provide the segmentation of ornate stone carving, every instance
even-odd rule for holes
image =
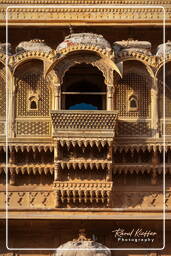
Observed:
[[[4,122],[0,122],[0,135],[5,135],[5,120]]]
[[[100,6],[101,4],[97,7],[88,8],[84,7],[80,8],[76,6],[73,8],[53,8],[53,13],[51,8],[26,8],[23,12],[23,8],[12,8],[12,7],[8,10],[9,16],[9,22],[14,21],[15,19],[16,24],[20,21],[27,20],[31,24],[35,24],[36,21],[39,21],[39,24],[43,25],[45,20],[48,21],[47,25],[51,24],[52,26],[52,21],[59,21],[68,26],[68,20],[72,21],[72,23],[80,24],[84,21],[85,22],[90,22],[91,19],[91,24],[104,24],[105,21],[108,24],[113,24],[113,20],[119,22],[123,21],[130,24],[136,21],[142,21],[147,24],[151,21],[153,21],[152,25],[153,24],[157,24],[163,20],[163,8],[149,8],[143,8],[144,2],[142,4],[142,8],[136,7],[138,8],[128,8],[126,9],[122,7],[118,8],[113,8],[109,7],[101,8]],[[2,10],[0,18],[2,23],[5,19],[5,6]],[[166,19],[170,22],[170,8],[166,8]],[[160,7],[164,3],[160,1]],[[129,0],[130,4],[133,3]],[[147,4],[151,4],[148,1]],[[139,5],[139,2],[136,3]],[[128,2],[125,3],[128,4]]]
[[[43,74],[40,72],[34,72],[36,73],[31,72],[27,72],[19,77],[16,82],[17,92],[17,97],[16,101],[17,105],[17,117],[39,116],[49,116],[49,111],[51,103],[51,91],[48,87],[46,80],[43,78]],[[30,103],[29,98],[33,95],[35,96],[39,99],[37,103],[37,109],[30,109],[29,106]]]
[[[97,138],[93,137],[89,138],[75,138],[69,137],[67,138],[63,137],[59,139],[57,137],[57,140],[62,147],[66,145],[69,149],[71,146],[78,145],[80,147],[88,147],[88,146],[92,147],[96,146],[98,148],[102,147],[102,148],[106,146],[111,146],[113,143],[113,139],[107,138],[109,139],[101,138]]]
[[[85,170],[89,169],[91,170],[95,168],[97,169],[97,170],[101,168],[102,170],[111,169],[112,163],[111,165],[111,161],[107,160],[85,160],[75,159],[75,161],[69,160],[71,161],[59,161],[59,164],[63,170],[64,169],[67,168],[69,171],[72,167],[75,170],[82,170],[84,168]]]
[[[52,111],[51,114],[54,127],[56,130],[69,129],[73,130],[74,129],[105,129],[115,129],[117,114],[116,112],[110,111],[107,112],[103,111],[97,111],[71,111],[65,110],[67,111]]]
[[[66,191],[58,193],[58,197],[60,204],[67,202],[72,204],[73,200],[81,205],[84,204],[86,207],[86,203],[101,202],[104,200],[104,203],[109,200],[112,187],[109,183],[108,187],[106,186],[93,186],[93,184],[88,187],[84,188],[85,193],[81,192],[82,187],[79,187],[79,183],[77,187],[65,185],[56,186],[54,192],[50,190],[49,191],[43,190],[45,191],[12,191],[8,192],[8,203],[9,209],[30,209],[30,207],[34,207],[36,209],[40,209],[44,210],[50,208],[55,209],[56,206],[55,203],[57,199],[57,191]],[[137,191],[133,192],[129,191],[125,192],[121,192],[113,192],[112,196],[113,206],[114,211],[119,208],[127,210],[132,209],[136,210],[137,209],[151,210],[155,211],[162,210],[163,206],[163,198],[164,194],[160,191],[148,192],[150,191]],[[5,199],[6,194],[4,191],[0,191],[0,210],[5,209]],[[166,201],[165,199],[166,208],[170,210],[171,202],[171,191],[166,191]],[[76,192],[80,191],[80,193]]]
[[[28,152],[32,151],[35,152],[37,150],[39,152],[43,151],[46,152],[49,150],[51,152],[53,152],[54,148],[55,147],[51,144],[43,143],[32,143],[34,144],[30,143],[19,143],[15,142],[13,143],[9,143],[8,146],[9,152],[12,152],[13,150],[17,152],[20,150],[22,151],[20,152],[24,152],[24,151]],[[1,145],[0,144],[0,149],[3,149],[5,153],[6,150],[6,147]]]
[[[114,193],[113,204],[118,206],[118,208],[132,208],[136,209],[140,208],[147,209],[156,208],[157,211],[158,207],[160,209],[162,209],[163,205],[163,196],[162,192],[132,192],[124,193],[124,196],[121,192],[119,193]]]
[[[57,77],[58,76],[60,80],[60,84],[64,83],[63,82],[63,78],[65,74],[71,67],[76,65],[77,64],[81,64],[83,63],[90,64],[93,66],[97,67],[102,73],[105,79],[105,84],[108,85],[113,85],[113,72],[114,70],[121,75],[121,73],[119,69],[115,63],[111,60],[106,58],[101,58],[100,56],[89,53],[86,53],[82,51],[83,52],[72,53],[71,55],[67,56],[64,57],[58,60],[57,58],[56,63],[58,65],[53,64],[53,66],[55,65],[55,68],[54,68],[57,73]]]
[[[29,135],[27,136],[34,135],[40,135],[38,136],[48,135],[49,137],[51,129],[51,125],[49,121],[32,121],[26,120],[28,121],[17,121],[16,124],[16,134],[19,135]]]
[[[128,4],[141,4],[139,3],[148,4],[155,4],[160,5],[161,3],[165,4],[169,4],[170,2],[170,0],[150,0],[150,2],[147,0],[115,0],[115,3],[118,4],[124,4],[126,2]],[[105,4],[108,2],[105,0],[76,0],[72,1],[73,4]],[[41,0],[35,0],[35,2],[33,3],[38,4],[42,3],[45,4],[59,4],[61,3],[60,0],[45,0],[39,1]],[[2,0],[3,5],[4,4],[13,3],[22,3],[23,5],[23,0]],[[71,1],[72,0],[63,0],[63,4],[71,4]],[[24,3],[31,4],[32,4],[32,0],[25,0]]]
[[[150,123],[148,122],[138,121],[140,122],[130,122],[122,121],[118,121],[118,136],[141,136],[150,137],[151,135],[151,130]]]
[[[8,202],[9,210],[12,209],[29,209],[33,207],[36,208],[53,208],[55,207],[54,203],[55,203],[55,196],[53,191],[34,191],[36,192],[28,191],[11,191],[13,192],[8,192]],[[0,209],[4,209],[5,207],[5,199],[6,193],[1,191],[0,192]]]
[[[5,117],[6,113],[6,91],[5,82],[3,78],[2,78],[0,74],[0,117]]]
[[[150,98],[150,92],[147,79],[143,76],[139,74],[133,73],[128,73],[123,76],[123,78],[118,81],[115,91],[116,93],[115,100],[116,98],[115,109],[119,110],[118,116],[123,117],[135,118],[138,117],[149,117],[151,113],[150,104],[151,99]],[[132,94],[136,94],[138,99],[138,107],[137,111],[129,111],[129,95]]]
[[[97,203],[104,203],[108,205],[110,203],[110,199],[112,190],[113,184],[112,182],[102,182],[104,183],[96,182],[88,182],[84,181],[80,182],[59,182],[59,181],[54,183],[54,188],[57,192],[58,191],[56,200],[62,204],[65,203],[73,204],[78,203],[85,203],[83,204],[96,202]]]

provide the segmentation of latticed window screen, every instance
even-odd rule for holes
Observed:
[[[17,82],[17,117],[22,116],[49,116],[50,102],[50,91],[47,85],[47,83],[43,77],[42,73],[31,73],[31,72],[23,75],[23,77],[22,78],[21,76]],[[30,110],[30,102],[29,97],[30,93],[33,93],[38,95],[39,96],[38,105],[37,109],[33,110],[34,109]]]
[[[124,78],[119,80],[117,85],[116,87],[115,108],[120,111],[119,112],[119,116],[128,117],[133,117],[131,118],[138,117],[149,117],[150,115],[150,88],[148,87],[146,78],[141,75],[134,73],[129,73],[122,77]],[[137,111],[133,111],[133,112],[129,110],[129,98],[131,93],[132,95],[133,91],[135,93],[137,97],[138,107]]]
[[[167,118],[170,118],[171,116],[171,75],[166,75],[166,79],[165,94],[165,114]],[[159,93],[160,91],[159,95],[160,99],[159,97],[160,114],[160,117],[163,117],[163,89],[163,81],[159,81],[159,89],[160,87]]]
[[[0,115],[1,117],[5,117],[6,113],[6,95],[5,82],[2,78],[1,76],[0,79]]]

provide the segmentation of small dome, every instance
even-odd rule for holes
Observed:
[[[16,53],[27,51],[40,51],[47,52],[47,53],[51,51],[52,49],[44,43],[44,40],[34,39],[35,40],[25,41],[24,41],[18,44],[18,46],[16,48]]]
[[[1,43],[0,41],[0,52],[6,53],[6,47],[7,45],[7,50],[9,55],[11,55],[11,44],[9,43],[5,44],[7,43]]]
[[[63,42],[59,44],[56,50],[59,51],[70,46],[78,44],[89,45],[97,46],[100,48],[104,49],[108,51],[111,51],[111,47],[109,42],[101,35],[96,34],[92,33],[74,33],[66,37],[65,38]]]
[[[169,54],[171,54],[171,41],[168,41],[164,44],[160,44],[157,48],[157,51],[156,56],[160,56],[159,57],[164,55],[164,45],[165,45],[165,49],[166,55]]]
[[[55,256],[111,256],[111,251],[105,246],[88,238],[86,238],[85,231],[84,229],[81,229],[79,235],[78,239],[75,239],[72,241],[67,242],[62,245],[58,247],[55,253]]]
[[[113,47],[114,51],[117,53],[121,51],[132,51],[139,52],[143,53],[147,55],[151,55],[151,43],[147,41],[141,41],[130,39],[126,40],[118,41],[114,42]]]

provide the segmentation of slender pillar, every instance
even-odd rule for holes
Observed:
[[[9,98],[7,99],[9,104],[8,105],[8,117],[7,115],[8,123],[8,138],[12,138],[15,137],[15,103],[16,99],[15,90],[16,92],[15,88],[15,84],[14,80],[15,81],[14,77],[9,76],[9,82],[8,82],[9,84],[5,86],[8,86],[9,89],[8,92],[7,96]]]
[[[158,107],[158,91],[157,86],[158,80],[157,78],[153,78],[153,86],[151,90],[151,122],[152,136],[158,138],[159,136],[159,115],[158,110],[159,112]]]
[[[56,83],[54,86],[55,91],[54,94],[54,110],[60,110],[61,108],[61,89],[60,84]]]
[[[113,96],[114,90],[113,85],[109,85],[108,87],[107,85],[107,110],[111,111],[112,109],[113,111]]]

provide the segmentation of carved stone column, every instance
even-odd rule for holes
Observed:
[[[113,110],[113,98],[114,90],[113,85],[109,85],[108,87],[107,85],[107,110],[110,110],[108,111]]]
[[[15,137],[15,107],[16,109],[15,104],[16,97],[15,92],[16,94],[15,85],[15,81],[14,77],[10,77],[9,75],[8,85],[8,89],[9,87],[7,98],[8,96],[8,114],[7,118],[8,128],[8,138],[12,138]]]
[[[153,87],[151,89],[151,122],[152,136],[158,138],[159,136],[159,115],[158,110],[159,112],[158,107],[158,91],[157,86],[158,80],[157,78],[153,78]]]
[[[61,87],[59,83],[56,83],[54,86],[54,91],[55,89],[54,94],[54,110],[60,110],[61,108]]]

